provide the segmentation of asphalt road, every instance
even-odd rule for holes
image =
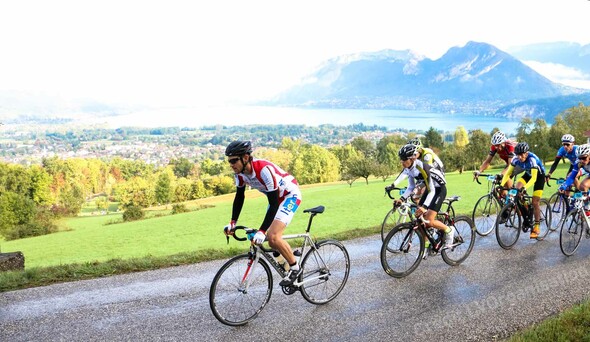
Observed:
[[[0,341],[250,341],[254,340],[307,341],[433,341],[487,341],[500,340],[588,298],[590,289],[590,240],[584,239],[576,255],[567,258],[559,250],[558,233],[551,233],[545,241],[537,242],[523,235],[511,251],[502,250],[497,244],[494,235],[478,239],[470,257],[460,266],[450,267],[439,257],[432,257],[424,261],[415,272],[403,279],[394,279],[384,273],[379,262],[380,236],[345,241],[351,260],[351,273],[347,284],[340,296],[327,305],[317,306],[307,303],[299,293],[288,296],[281,293],[276,277],[274,291],[269,303],[256,320],[243,327],[228,327],[218,322],[210,311],[208,300],[209,287],[214,274],[224,261],[207,262],[199,264],[9,292],[0,294]]]

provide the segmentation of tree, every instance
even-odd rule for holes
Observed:
[[[173,171],[175,176],[178,177],[182,177],[186,178],[189,176],[194,165],[194,163],[184,157],[182,157],[177,160],[172,160],[169,165],[173,165]]]
[[[443,140],[441,135],[432,125],[426,133],[425,136],[422,140],[423,145],[427,147],[434,148],[443,149],[444,145]]]
[[[483,162],[487,158],[490,148],[491,135],[484,132],[480,129],[477,129],[470,132],[470,139],[465,152],[466,158],[466,166],[474,170],[476,170]],[[494,158],[497,160],[498,158]]]
[[[458,126],[454,134],[454,146],[458,148],[464,148],[469,142],[468,134],[464,127],[462,126]]]
[[[156,183],[155,190],[155,199],[157,203],[163,204],[167,204],[171,202],[173,192],[171,182],[171,178],[168,173],[164,171],[165,172],[161,172]]]
[[[16,239],[21,237],[19,230],[23,226],[28,224],[33,221],[35,213],[35,205],[33,201],[25,196],[8,190],[0,195],[0,234],[8,240]]]
[[[340,178],[340,163],[335,155],[328,150],[317,145],[305,145],[300,148],[300,152],[293,163],[292,172],[293,176],[297,179],[300,184],[309,184],[335,181]]]

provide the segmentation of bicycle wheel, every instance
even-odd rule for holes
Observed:
[[[550,231],[552,223],[552,216],[551,207],[547,199],[540,199],[539,208],[540,206],[540,231],[536,239],[540,241],[544,239]]]
[[[423,257],[425,250],[424,239],[421,234],[415,231],[412,223],[404,223],[393,228],[388,234],[381,248],[380,257],[381,263],[383,268],[388,275],[397,278],[401,278],[407,276],[417,268]]]
[[[497,217],[500,210],[500,206],[496,200],[490,193],[479,198],[474,207],[472,215],[472,220],[475,225],[477,233],[481,236],[487,236],[494,230],[495,226],[495,222]]]
[[[495,227],[497,240],[500,246],[505,249],[509,249],[518,241],[522,226],[522,218],[514,203],[509,203],[504,206],[497,217]]]
[[[255,318],[269,301],[272,291],[273,280],[270,268],[267,263],[259,260],[255,268],[251,264],[251,260],[248,254],[243,254],[232,258],[223,265],[215,276],[212,282],[209,295],[209,300],[211,309],[214,315],[221,323],[232,326],[239,326],[244,325]],[[246,279],[247,285],[245,284],[244,279]]]
[[[577,249],[584,231],[585,221],[580,217],[581,213],[577,210],[572,210],[567,214],[565,219],[561,227],[560,236],[560,248],[563,254],[567,256],[573,255]]]
[[[550,231],[554,231],[560,227],[566,216],[567,212],[567,207],[565,202],[563,198],[558,191],[549,198],[549,204],[551,209],[552,219]]]
[[[309,302],[313,304],[326,304],[335,298],[343,289],[347,281],[350,270],[350,262],[349,255],[346,249],[340,242],[332,240],[318,242],[315,249],[310,249],[306,254],[301,265],[303,272],[300,279],[303,283],[300,287],[302,296]]]
[[[466,216],[460,216],[455,218],[453,226],[455,230],[454,242],[453,243],[454,247],[452,248],[443,249],[441,253],[443,260],[448,264],[452,266],[458,265],[468,257],[472,250],[475,242],[476,232],[476,228],[472,220]]]
[[[386,215],[383,221],[381,229],[381,238],[383,242],[386,236],[392,228],[401,223],[407,222],[409,217],[407,208],[392,208]]]

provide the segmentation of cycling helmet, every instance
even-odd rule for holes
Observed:
[[[494,145],[498,145],[506,141],[507,139],[504,133],[500,131],[498,131],[494,133],[491,139],[491,144]]]
[[[578,157],[590,154],[590,144],[585,144],[578,146],[578,148],[576,151],[576,157]]]
[[[561,141],[563,143],[574,143],[575,139],[573,135],[569,134],[566,134],[562,136]]]
[[[411,139],[406,143],[409,144],[414,145],[418,148],[421,148],[422,146],[421,140],[417,137],[415,137]]]
[[[234,141],[230,143],[227,147],[225,151],[225,155],[228,156],[239,156],[247,154],[250,154],[252,151],[252,145],[250,141],[241,141],[237,140],[239,141]]]
[[[529,147],[528,143],[524,142],[521,142],[517,144],[514,150],[515,154],[522,154],[529,151]]]
[[[408,159],[413,156],[416,152],[416,146],[412,144],[406,144],[399,150],[398,154],[399,158],[403,161]]]

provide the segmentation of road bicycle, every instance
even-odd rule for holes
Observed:
[[[503,199],[504,199],[500,185],[502,177],[501,173],[497,175],[489,174],[480,174],[474,178],[478,184],[482,184],[479,180],[479,176],[486,177],[488,186],[488,193],[482,196],[477,200],[472,213],[472,219],[476,227],[477,233],[481,236],[487,236],[494,230],[496,219],[500,211],[504,204]]]
[[[437,229],[426,227],[427,223],[422,217],[412,217],[412,221],[396,225],[387,235],[380,250],[380,258],[383,269],[389,275],[395,278],[402,278],[413,272],[424,258],[426,253],[430,256],[441,254],[443,261],[452,266],[458,265],[468,257],[473,248],[475,242],[476,230],[473,221],[468,216],[454,216],[454,209],[452,209],[452,203],[459,200],[460,196],[454,196],[444,200],[448,203],[446,211],[437,213],[437,219],[455,230],[453,245],[449,248],[445,248],[443,239],[444,233]],[[427,252],[426,239],[431,244]],[[415,203],[410,206],[416,207]]]
[[[501,189],[508,190],[504,205],[496,219],[495,227],[497,240],[500,246],[505,249],[511,249],[519,238],[521,231],[525,233],[533,228],[534,218],[534,207],[532,203],[532,196],[526,195],[526,190],[523,188],[519,191],[516,187]],[[544,239],[548,232],[552,221],[549,200],[542,198],[539,203],[540,209],[540,231],[536,239],[539,241]]]
[[[563,254],[567,256],[570,256],[574,254],[578,247],[582,236],[585,233],[586,238],[590,238],[590,221],[588,216],[584,207],[588,200],[588,191],[584,192],[576,191],[573,196],[573,208],[567,214],[561,227],[560,236],[560,248]]]
[[[221,267],[213,279],[210,289],[209,298],[210,307],[214,315],[221,323],[232,326],[239,326],[244,325],[256,318],[268,302],[272,294],[273,284],[272,267],[282,279],[287,275],[287,271],[275,260],[272,249],[259,245],[251,244],[249,252],[232,258]],[[305,233],[299,234],[284,235],[282,239],[304,239],[299,249],[302,257],[297,261],[302,272],[292,285],[281,287],[284,294],[289,295],[300,292],[305,300],[313,304],[321,305],[332,301],[343,289],[347,281],[350,270],[350,259],[347,250],[339,241],[333,240],[317,241],[309,234],[313,218],[325,211],[323,205],[303,211],[311,214]],[[242,226],[236,226],[232,236],[239,241],[252,240],[257,230]],[[242,230],[246,233],[246,237],[238,237],[235,233]]]
[[[568,213],[573,207],[573,199],[571,194],[576,192],[575,188],[572,186],[564,192],[557,191],[551,195],[548,201],[551,209],[552,217],[552,222],[550,228],[551,231],[555,231],[557,228],[561,227]],[[559,186],[565,182],[565,178],[555,178],[551,177],[550,180],[555,180],[557,185]],[[548,181],[547,184],[550,188],[550,184]]]
[[[414,193],[399,205],[393,204],[393,208],[388,211],[382,223],[381,230],[381,238],[383,242],[388,233],[394,227],[402,223],[409,222],[412,220],[416,205],[415,201],[417,198]],[[390,193],[395,190],[399,190],[399,196],[403,195],[408,187],[400,188],[391,185],[385,187],[385,192],[391,200],[397,199]],[[442,205],[447,205],[445,212],[448,212],[451,217],[455,218],[455,211],[450,200],[446,198]]]

